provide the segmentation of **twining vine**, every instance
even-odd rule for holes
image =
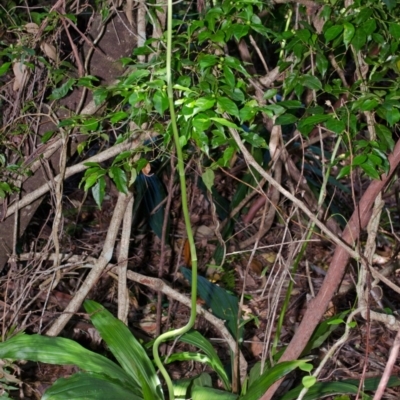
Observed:
[[[197,257],[193,233],[190,220],[188,203],[187,198],[187,192],[182,148],[180,144],[175,112],[173,94],[172,69],[172,0],[168,0],[167,13],[167,44],[166,67],[167,90],[171,120],[171,124],[177,157],[177,167],[179,175],[181,192],[182,206],[187,236],[189,243],[191,255],[192,271],[191,294],[191,304],[190,317],[188,323],[183,327],[166,332],[158,337],[155,341],[153,347],[153,352],[154,360],[165,380],[168,388],[170,400],[174,400],[174,393],[172,381],[159,356],[159,348],[160,344],[177,336],[182,335],[190,330],[194,325],[196,317],[197,283]]]

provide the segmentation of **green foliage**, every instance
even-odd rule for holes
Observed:
[[[86,349],[72,340],[59,337],[19,334],[0,344],[0,357],[6,359],[27,360],[52,364],[76,365],[81,371],[68,378],[60,378],[45,392],[43,399],[49,400],[72,399],[94,399],[115,397],[142,400],[164,399],[164,393],[152,362],[142,346],[131,333],[127,327],[99,304],[88,299],[84,304],[93,324],[117,361],[119,365],[102,356]],[[239,397],[229,392],[231,384],[221,361],[210,343],[198,332],[192,331],[183,335],[180,340],[185,343],[198,347],[202,353],[174,353],[169,361],[196,361],[208,364],[218,373],[227,391],[223,391],[212,388],[211,377],[207,374],[174,382],[174,392],[178,399],[188,398],[201,399],[205,396],[217,395],[227,399],[238,399],[255,400],[274,382],[298,367],[306,368],[306,362],[302,360],[278,364],[255,379],[245,395]]]

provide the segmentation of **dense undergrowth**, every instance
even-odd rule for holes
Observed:
[[[64,0],[54,4],[6,2],[0,6],[0,58],[2,129],[0,140],[0,212],[2,319],[3,396],[27,396],[55,398],[108,398],[117,392],[120,398],[203,398],[214,394],[229,399],[268,399],[275,391],[273,384],[286,376],[287,387],[276,398],[369,398],[383,375],[388,379],[387,387],[397,387],[396,369],[384,369],[398,327],[398,291],[396,271],[398,247],[398,187],[396,171],[399,112],[399,14],[396,0],[300,2],[226,1],[202,4],[183,1],[173,5],[169,26],[166,22],[166,3],[98,2],[81,3]],[[50,388],[30,384],[27,375],[32,365],[18,367],[16,360],[77,366],[81,371],[53,371]],[[339,294],[319,302],[319,289],[335,268],[333,250],[344,246],[354,259],[344,274],[330,284]],[[372,181],[385,183],[366,211],[356,211]],[[84,348],[99,341],[92,323],[108,347],[101,355]],[[306,325],[313,326],[301,348],[292,340]],[[299,357],[284,359],[286,346],[294,343]],[[177,338],[179,352],[162,344],[165,339]],[[306,308],[315,307],[318,321],[309,322]],[[369,228],[348,238],[345,229],[363,228]],[[223,344],[214,344],[214,334],[224,338]],[[197,365],[192,374],[185,371],[188,364]],[[396,389],[387,389],[386,395],[396,397]],[[106,310],[115,311],[119,321]],[[192,289],[192,303],[186,294]]]

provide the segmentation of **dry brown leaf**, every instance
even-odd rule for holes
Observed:
[[[23,88],[27,80],[28,72],[27,68],[23,63],[19,62],[15,62],[13,65],[13,70],[15,77],[14,83],[13,86],[13,90],[16,91]]]
[[[37,34],[39,30],[39,26],[35,23],[31,22],[32,23],[27,23],[25,26],[26,31],[29,33],[33,34]]]
[[[127,18],[131,26],[135,25],[134,24],[133,15],[133,0],[127,0],[126,2],[125,9],[125,11],[124,9]]]
[[[58,57],[56,49],[54,45],[44,42],[42,42],[40,48],[41,46],[41,49],[46,56],[55,62],[59,61],[58,60]]]

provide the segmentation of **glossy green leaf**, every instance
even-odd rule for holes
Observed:
[[[220,109],[221,113],[225,112],[231,115],[239,118],[239,111],[237,106],[233,101],[226,97],[219,97],[217,100],[217,104]]]
[[[312,376],[304,376],[302,379],[302,383],[305,388],[309,388],[315,385],[316,381],[317,381],[316,377]]]
[[[241,109],[240,108],[239,114],[240,120],[242,123],[245,122],[252,121],[257,113],[257,109],[256,109],[253,107],[246,107],[246,106]]]
[[[344,29],[343,36],[343,41],[347,49],[354,36],[355,32],[355,30],[354,25],[348,22],[344,22],[343,25]]]
[[[264,371],[264,372],[251,386],[245,395],[240,397],[241,400],[258,400],[272,384],[306,362],[305,360],[298,360],[294,361],[291,361],[279,363],[272,367]]]
[[[104,199],[105,193],[106,183],[104,177],[105,176],[100,176],[96,183],[92,188],[92,194],[95,201],[99,209],[101,209],[101,206]]]
[[[325,382],[323,383],[316,383],[309,389],[307,393],[303,398],[303,400],[318,400],[330,395],[332,396],[338,394],[356,394],[358,391],[358,387],[354,385],[338,382]],[[292,390],[285,394],[280,400],[294,400],[298,398],[299,394],[303,387],[300,387]],[[364,397],[365,400],[368,399]]]
[[[168,97],[166,91],[164,91],[158,90],[160,91],[156,91],[153,97],[153,103],[156,110],[161,116],[163,116],[165,111],[167,110],[169,106],[169,102]]]
[[[316,65],[319,72],[321,73],[322,77],[324,77],[325,76],[328,69],[329,63],[326,57],[322,53],[318,53],[316,56]]]
[[[208,168],[202,175],[202,179],[208,191],[211,191],[212,187],[214,183],[215,175],[214,171],[210,168]]]
[[[196,386],[194,386],[191,392],[191,399],[194,400],[208,400],[218,398],[218,400],[236,400],[239,398],[238,395],[220,390],[208,387]]]
[[[224,118],[214,117],[213,117],[209,119],[220,124],[228,127],[237,129],[238,128],[236,124]]]
[[[124,111],[118,111],[120,112],[113,113],[110,119],[110,122],[114,124],[128,117],[128,113]]]
[[[224,289],[215,284],[212,283],[202,276],[198,276],[198,295],[206,302],[207,308],[211,309],[213,314],[225,322],[228,329],[235,338],[240,339],[243,333],[243,327],[238,330],[238,298],[229,293]],[[192,272],[186,268],[180,267],[181,271],[186,279],[191,283]]]
[[[123,170],[119,167],[114,166],[110,168],[109,173],[109,174],[111,178],[115,184],[119,192],[121,192],[127,194],[128,190],[127,185],[127,179],[125,171]]]
[[[289,113],[285,113],[285,114],[279,116],[275,121],[276,125],[287,125],[295,123],[298,119],[295,115]]]
[[[367,39],[367,36],[365,32],[362,28],[357,28],[354,35],[352,40],[351,43],[356,51],[360,51],[365,44]]]
[[[361,167],[361,168],[370,178],[378,180],[380,179],[380,175],[376,168],[376,164],[375,166],[368,158],[367,161],[359,166]]]
[[[320,80],[315,76],[311,75],[302,75],[300,79],[300,83],[309,88],[313,90],[318,90],[322,89],[322,85]]]
[[[246,140],[245,141],[258,148],[266,148],[268,147],[266,142],[264,138],[261,137],[261,136],[254,132],[242,132],[241,135],[242,138]]]
[[[91,321],[123,369],[132,377],[134,384],[140,387],[146,384],[150,390],[154,399],[162,399],[164,398],[160,382],[157,375],[154,367],[146,352],[141,345],[135,338],[125,324],[116,318],[101,305],[91,300],[84,301],[84,308],[90,315]]]
[[[1,76],[8,72],[9,68],[11,64],[11,62],[7,62],[3,63],[0,67],[0,76]]]
[[[219,357],[214,348],[208,340],[198,332],[192,329],[191,331],[181,336],[179,340],[183,342],[196,347],[203,351],[208,357],[210,361],[210,367],[217,373],[224,384],[225,390],[230,390],[230,383],[229,378]]]
[[[395,144],[393,138],[392,131],[387,128],[386,126],[379,124],[375,124],[375,130],[378,137],[381,143],[384,143],[386,148],[387,147],[389,150],[393,150]]]
[[[397,40],[399,40],[400,38],[400,25],[397,23],[389,23],[389,31],[392,36]]]
[[[124,87],[126,85],[131,85],[137,83],[144,78],[148,77],[150,75],[150,71],[142,69],[138,69],[130,74],[125,80],[123,83]]]
[[[346,127],[345,122],[341,120],[334,117],[332,117],[325,122],[325,127],[330,130],[338,134],[342,133],[345,129]]]
[[[200,57],[199,58],[199,64],[202,69],[216,65],[218,61],[218,57],[214,55],[206,54],[208,55],[203,55]]]
[[[75,82],[75,79],[69,78],[61,87],[53,89],[53,90],[50,96],[49,95],[49,99],[54,100],[58,100],[65,97],[71,89]]]
[[[100,89],[96,89],[93,93],[93,98],[96,106],[98,106],[100,105],[107,99],[109,92],[107,89],[103,88],[98,88]]]
[[[58,365],[75,365],[85,371],[100,374],[112,378],[115,382],[120,382],[123,386],[134,389],[131,384],[132,379],[123,369],[113,362],[104,357],[86,349],[82,346],[72,340],[60,337],[50,337],[38,335],[33,335],[19,334],[4,342],[0,343],[0,358],[4,358],[18,360],[26,360]]]
[[[42,397],[42,400],[88,400],[111,399],[122,399],[143,400],[143,398],[137,395],[117,382],[113,381],[103,375],[97,374],[81,373],[77,373],[68,378],[60,378],[48,389],[47,389]]]
[[[235,77],[230,67],[226,65],[224,65],[223,68],[224,77],[225,81],[230,87],[234,88],[236,83]]]
[[[343,31],[344,27],[340,25],[335,25],[333,26],[332,26],[325,31],[324,36],[326,40],[327,41],[331,41],[337,37]]]

